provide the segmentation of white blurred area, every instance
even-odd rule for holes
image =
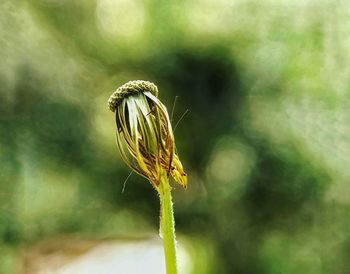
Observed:
[[[165,274],[165,266],[162,242],[158,239],[148,239],[144,240],[131,240],[93,241],[73,241],[73,243],[54,243],[50,251],[46,242],[42,249],[40,246],[27,251],[27,256],[26,268],[23,273],[28,274],[96,274],[100,273],[107,274]],[[185,250],[178,247],[179,258],[179,274],[191,273],[191,268],[188,257]]]
[[[98,0],[96,3],[96,19],[99,30],[106,39],[120,42],[136,42],[144,34],[146,17],[144,4],[142,1],[132,0]]]

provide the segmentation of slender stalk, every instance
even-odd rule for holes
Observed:
[[[177,274],[176,249],[175,229],[174,224],[174,216],[172,199],[171,192],[171,188],[167,174],[163,171],[158,189],[160,198],[161,210],[160,225],[163,241],[164,251],[165,255],[166,269],[166,274]]]

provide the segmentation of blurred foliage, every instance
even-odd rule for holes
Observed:
[[[106,107],[107,97],[121,84],[129,80],[140,79],[154,81],[160,89],[160,96],[171,111],[175,96],[179,96],[174,113],[174,125],[187,108],[190,112],[175,128],[178,150],[189,176],[189,187],[187,191],[175,189],[175,207],[178,235],[191,256],[192,273],[255,273],[349,273],[350,221],[350,170],[350,108],[349,83],[350,41],[347,36],[350,29],[350,6],[347,1],[238,1],[218,0],[187,1],[91,0],[80,1],[56,0],[35,0],[19,1],[1,0],[0,6],[0,205],[1,273],[15,273],[22,268],[20,248],[40,240],[62,234],[74,233],[86,237],[104,237],[157,232],[159,207],[156,195],[147,181],[133,174],[127,182],[125,192],[121,191],[129,170],[121,160],[115,145],[113,116]]]

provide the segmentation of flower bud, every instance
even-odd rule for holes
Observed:
[[[150,82],[138,80],[128,82],[117,89],[110,97],[108,101],[109,109],[115,113],[116,125],[116,141],[122,158],[129,167],[136,172],[149,180],[156,189],[160,182],[160,176],[165,170],[169,176],[170,173],[175,180],[185,188],[187,185],[187,178],[179,158],[175,151],[174,137],[168,113],[166,108],[157,97],[158,95],[158,90],[156,85]]]

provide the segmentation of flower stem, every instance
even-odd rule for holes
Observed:
[[[164,172],[161,177],[160,182],[158,189],[160,198],[161,210],[160,223],[160,227],[163,239],[163,243],[165,256],[166,268],[166,274],[177,274],[176,250],[176,246],[174,221],[173,202],[172,204],[171,188],[167,174]]]

